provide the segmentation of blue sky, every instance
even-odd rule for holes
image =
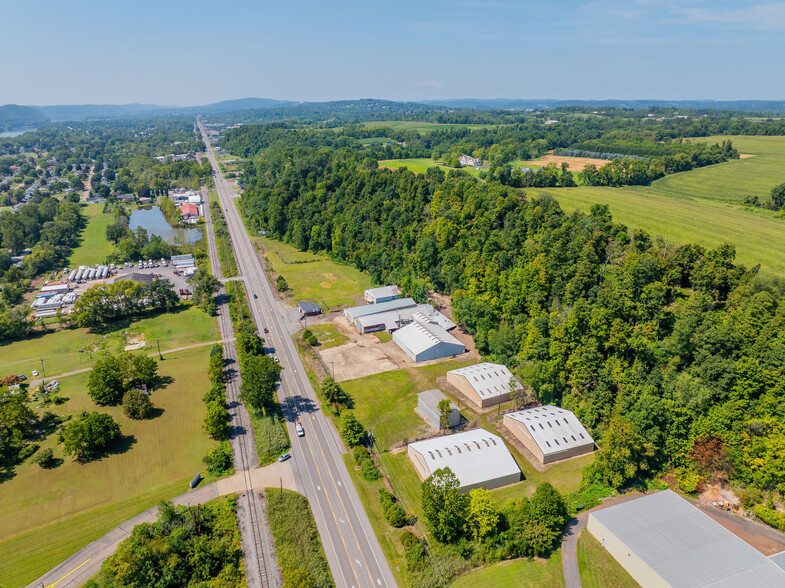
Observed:
[[[71,0],[0,0],[0,104],[111,103],[136,102],[189,105],[250,96],[298,100],[325,100],[369,97],[399,100],[453,98],[785,99],[785,2],[708,0],[506,1],[456,0],[338,1],[194,0]]]

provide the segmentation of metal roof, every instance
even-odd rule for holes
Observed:
[[[510,381],[513,376],[506,366],[499,364],[486,362],[449,371],[448,374],[453,374],[465,377],[467,381],[477,393],[483,399],[510,393]],[[522,386],[519,384],[519,390]]]
[[[368,289],[364,293],[365,297],[368,297],[370,294],[375,299],[388,297],[393,296],[399,296],[401,292],[399,287],[396,285],[389,285],[391,286],[386,286]]]
[[[343,311],[345,315],[352,323],[358,318],[364,316],[416,306],[416,302],[411,298],[404,298],[375,304],[371,304],[348,308]]]
[[[785,573],[775,563],[734,534],[670,490],[666,490],[611,507],[589,513],[600,523],[667,583],[675,588],[720,587],[734,588],[743,587],[785,587]]]
[[[298,305],[299,309],[302,313],[311,313],[315,312],[320,314],[322,311],[321,307],[317,304],[311,301],[298,301]]]
[[[427,390],[418,394],[418,400],[420,400],[437,412],[439,411],[438,404],[441,400],[449,400],[441,391],[434,389],[431,390]],[[451,410],[459,410],[459,407],[450,400],[450,406]]]
[[[394,339],[398,345],[410,350],[415,356],[433,347],[442,343],[450,344],[459,346],[465,350],[464,345],[457,339],[440,326],[430,323],[424,324],[413,322],[394,332]]]
[[[461,487],[473,485],[515,473],[520,473],[520,469],[500,437],[494,435],[483,429],[473,430],[412,443],[408,446],[422,455],[430,473],[440,468],[449,467],[459,480]]]
[[[785,550],[776,554],[770,555],[769,558],[772,561],[785,571]]]
[[[552,405],[547,405],[506,414],[505,418],[509,418],[519,422],[526,427],[527,431],[541,449],[544,455],[557,453],[595,442],[591,436],[572,412]]]
[[[432,322],[447,330],[455,327],[455,324],[439,312],[434,310],[432,306],[427,304],[419,304],[419,305],[384,311],[357,317],[354,322],[363,328],[384,324],[386,330],[392,331],[412,321],[423,322]],[[371,306],[381,306],[387,303],[379,303]]]

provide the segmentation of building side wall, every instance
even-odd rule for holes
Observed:
[[[524,424],[505,415],[503,419],[503,423],[512,434],[542,463],[544,463],[544,456],[542,451],[531,435],[529,433]]]
[[[516,472],[473,484],[463,486],[458,490],[462,493],[467,493],[471,490],[476,488],[493,489],[519,482],[521,478],[520,472]]]
[[[430,405],[429,405],[421,399],[418,402],[418,407],[420,411],[434,426],[438,427],[440,422],[440,417],[438,413],[432,409]]]
[[[644,588],[670,588],[669,584],[643,561],[638,555],[634,553],[620,540],[603,525],[590,513],[588,520],[587,529],[600,543],[613,558]]]
[[[546,464],[581,455],[591,453],[594,449],[594,443],[590,443],[581,446],[577,446],[565,451],[544,456],[543,463]]]
[[[409,445],[407,449],[407,454],[409,458],[412,462],[421,480],[425,480],[426,478],[430,476],[430,472],[426,464],[423,456]]]
[[[497,405],[506,402],[510,400],[510,396],[509,392],[498,395],[492,396],[482,399],[482,407],[485,408]]]

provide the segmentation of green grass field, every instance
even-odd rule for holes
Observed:
[[[580,210],[587,211],[595,203],[608,204],[615,220],[630,227],[644,229],[654,237],[661,236],[674,245],[694,242],[710,248],[728,242],[736,245],[737,261],[749,266],[760,263],[764,273],[785,277],[785,258],[781,253],[785,248],[785,221],[775,218],[771,212],[734,205],[747,195],[756,195],[765,200],[771,188],[778,183],[785,182],[785,137],[751,137],[729,136],[740,152],[755,156],[667,176],[647,186],[527,189],[529,195],[549,193],[557,199],[565,211]],[[724,137],[710,137],[702,140],[716,142]]]
[[[339,346],[347,342],[349,338],[338,330],[335,326],[329,324],[325,325],[319,325],[308,327],[315,336],[319,342],[319,349],[330,349],[328,348]]]
[[[186,492],[190,480],[196,472],[206,473],[201,459],[215,445],[201,429],[204,413],[203,394],[209,385],[206,373],[209,346],[171,353],[160,364],[159,373],[174,380],[164,388],[151,393],[153,402],[162,412],[150,420],[134,421],[123,416],[121,407],[96,407],[86,393],[87,373],[61,378],[61,396],[69,398],[64,404],[49,408],[53,413],[66,415],[95,410],[111,414],[121,426],[125,439],[114,452],[103,458],[86,464],[79,464],[64,455],[53,434],[40,443],[42,448],[51,447],[63,463],[57,468],[45,471],[28,461],[16,467],[15,476],[0,485],[0,517],[4,522],[0,531],[0,576],[11,585],[23,585],[123,521],[164,499]]]
[[[263,245],[269,265],[274,272],[284,276],[295,298],[300,299],[313,299],[318,302],[324,302],[327,308],[347,304],[352,304],[362,296],[364,290],[371,287],[370,276],[350,266],[336,263],[326,257],[300,251],[286,244],[262,237],[255,237]]]
[[[85,328],[63,330],[0,345],[0,376],[22,373],[30,377],[33,369],[51,376],[91,367],[96,357],[95,348],[107,349],[114,352],[121,350],[125,343],[124,333],[145,336],[147,354],[155,350],[157,337],[162,351],[219,339],[216,320],[195,307],[185,307],[179,312],[162,314],[115,323],[112,330],[105,333],[94,333]],[[44,363],[44,371],[41,365],[42,358]],[[86,350],[93,349],[92,355]]]
[[[453,588],[473,588],[482,587],[507,588],[559,588],[565,585],[563,574],[561,550],[553,553],[547,560],[537,559],[520,559],[499,563],[464,575],[456,579],[452,584]],[[613,584],[605,584],[606,588],[617,587]]]
[[[428,133],[438,129],[451,128],[476,130],[486,128],[493,128],[501,125],[489,124],[451,124],[431,123],[415,121],[367,121],[362,124],[367,128],[374,128],[387,127],[399,130],[414,130],[421,133]]]
[[[80,211],[86,217],[87,223],[82,232],[80,245],[74,250],[65,265],[71,268],[83,265],[92,265],[105,262],[107,254],[112,248],[106,238],[106,227],[114,221],[113,216],[102,212],[103,204],[82,204]]]
[[[385,160],[379,160],[379,166],[394,169],[405,167],[410,171],[419,174],[426,173],[427,169],[433,167],[438,167],[447,173],[456,168],[453,168],[440,164],[429,158],[411,158],[409,159]],[[477,177],[480,173],[473,167],[464,167],[460,170]]]
[[[611,586],[615,588],[637,588],[639,585],[628,573],[599,543],[585,528],[578,539],[577,554],[581,583],[584,588],[605,588]]]

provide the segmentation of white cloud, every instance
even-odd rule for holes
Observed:
[[[785,30],[785,2],[775,2],[777,3],[761,4],[739,9],[705,8],[682,8],[677,11],[687,19],[694,22],[717,23],[736,25],[744,25],[765,30]]]

